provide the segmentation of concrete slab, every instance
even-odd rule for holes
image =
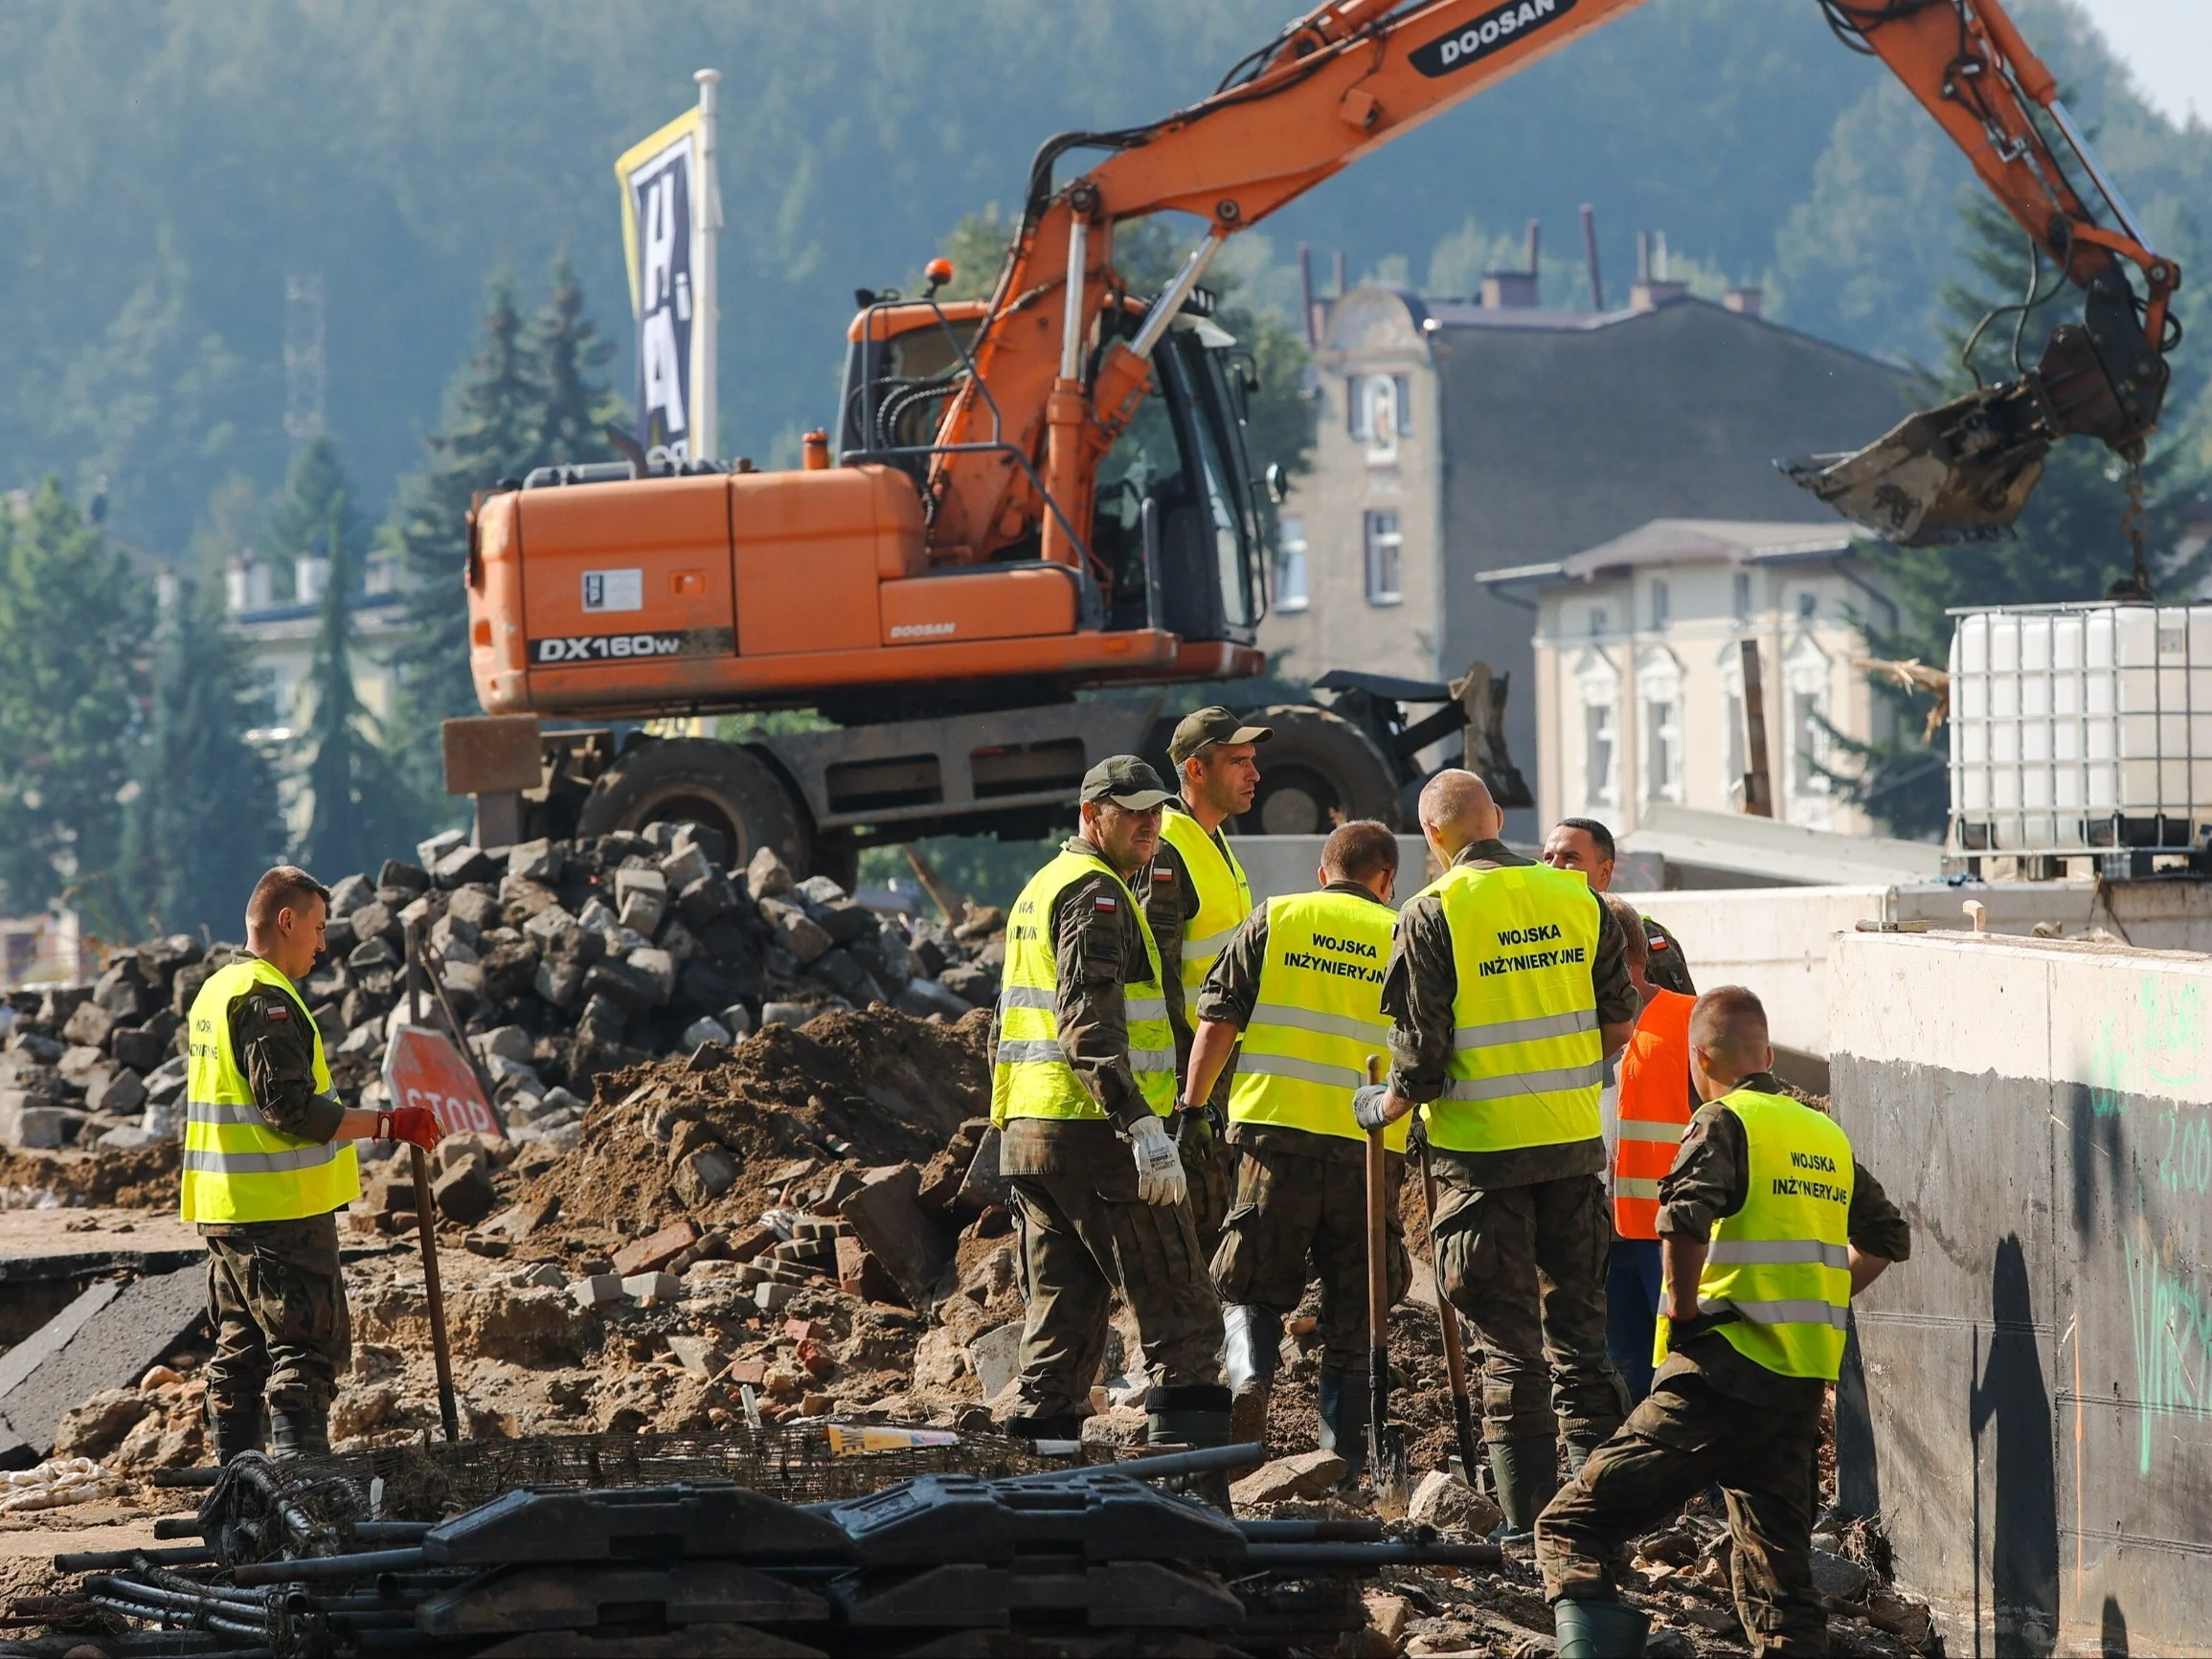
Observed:
[[[131,1210],[57,1208],[0,1211],[0,1284],[89,1277],[120,1270],[169,1270],[203,1259],[206,1249],[195,1229],[170,1214]]]
[[[147,1277],[116,1289],[110,1281],[87,1291],[51,1324],[56,1340],[43,1331],[0,1357],[0,1371],[13,1378],[11,1386],[0,1390],[0,1421],[24,1448],[3,1453],[28,1463],[48,1455],[60,1416],[100,1388],[129,1385],[202,1318],[204,1304],[204,1271],[196,1265]],[[108,1293],[94,1306],[91,1301],[104,1289]]]

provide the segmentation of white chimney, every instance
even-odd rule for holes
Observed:
[[[319,556],[304,555],[295,560],[295,602],[302,604],[319,604],[327,591],[331,561]]]
[[[1723,300],[1724,307],[1730,312],[1753,318],[1763,316],[1763,290],[1756,286],[1744,286],[1727,289]]]

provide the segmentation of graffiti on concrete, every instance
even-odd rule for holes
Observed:
[[[2170,1261],[2152,1239],[2148,1227],[2138,1222],[2123,1243],[2131,1309],[2139,1417],[2138,1473],[2150,1475],[2160,1418],[2170,1413],[2202,1419],[2212,1418],[2212,1274],[2194,1265]]]

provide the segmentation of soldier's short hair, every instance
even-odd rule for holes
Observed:
[[[1648,966],[1649,944],[1641,914],[1633,904],[1624,898],[1609,893],[1599,896],[1601,902],[1621,929],[1625,953],[1633,968],[1640,972]]]
[[[286,864],[270,868],[257,883],[246,908],[246,921],[249,933],[265,932],[275,927],[279,913],[286,908],[303,908],[309,898],[319,898],[327,906],[330,890],[299,866]]]
[[[1700,996],[1692,1011],[1689,1034],[1693,1046],[1702,1047],[1734,1065],[1743,1065],[1756,1060],[1769,1042],[1768,1020],[1762,1003],[1755,994],[1743,986],[1729,985],[1712,989]]]
[[[1589,837],[1602,858],[1608,861],[1615,861],[1617,857],[1615,841],[1609,827],[1602,822],[1591,818],[1565,818],[1555,827],[1579,831]]]
[[[1341,879],[1367,884],[1379,871],[1396,872],[1401,863],[1396,836],[1379,820],[1350,820],[1337,827],[1326,840],[1320,856],[1323,867]]]

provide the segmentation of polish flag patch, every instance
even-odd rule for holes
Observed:
[[[1117,899],[1112,896],[1098,896],[1095,902],[1096,911],[1104,913],[1113,913],[1117,912],[1118,905]]]

